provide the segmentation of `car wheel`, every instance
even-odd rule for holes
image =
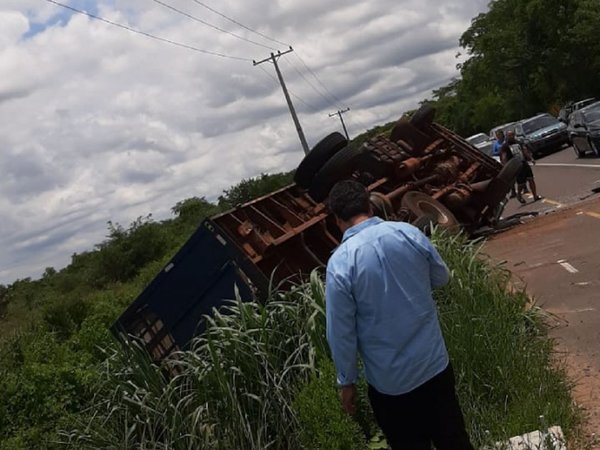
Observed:
[[[330,134],[317,143],[305,157],[298,166],[294,175],[294,180],[296,184],[306,189],[310,187],[311,182],[316,174],[327,161],[340,150],[346,146],[348,142],[346,138],[339,132],[335,132]]]
[[[572,147],[577,158],[581,158],[584,156],[585,152],[581,151],[577,145],[575,141],[573,141]]]
[[[350,177],[359,164],[361,157],[365,151],[364,147],[353,147],[347,146],[332,156],[319,171],[315,175],[308,190],[310,197],[317,202],[321,202],[326,199],[331,189],[337,182]]]

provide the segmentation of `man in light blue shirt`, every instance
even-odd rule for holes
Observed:
[[[454,377],[439,324],[436,306],[432,297],[432,289],[446,284],[449,280],[449,272],[444,262],[427,237],[412,225],[401,222],[387,222],[372,216],[368,191],[356,181],[343,181],[336,184],[329,194],[329,207],[343,233],[343,241],[328,261],[326,279],[327,336],[341,389],[342,406],[349,415],[355,412],[356,384],[359,376],[357,362],[360,353],[369,387],[369,398],[377,421],[393,449],[428,449],[433,442],[437,449],[472,450],[455,392]]]

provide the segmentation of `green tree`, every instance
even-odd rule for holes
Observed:
[[[223,195],[219,196],[218,201],[219,206],[225,209],[228,209],[255,199],[268,194],[285,186],[293,182],[292,177],[292,173],[288,173],[262,174],[257,177],[244,179],[234,186],[223,191]]]
[[[460,65],[461,77],[433,93],[432,101],[438,110],[437,121],[464,135],[488,130],[495,125],[528,117],[540,112],[557,112],[559,106],[569,100],[577,100],[584,97],[600,95],[600,88],[595,81],[600,67],[600,41],[597,36],[600,19],[596,0],[495,0],[490,3],[489,11],[474,18],[471,25],[460,38],[460,45],[466,49],[469,59]]]

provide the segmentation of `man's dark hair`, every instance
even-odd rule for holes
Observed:
[[[352,180],[345,180],[336,183],[329,193],[328,202],[328,208],[333,214],[343,221],[347,221],[359,215],[370,213],[371,208],[369,199],[370,195],[366,188],[361,184]]]

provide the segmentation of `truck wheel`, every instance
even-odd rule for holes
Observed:
[[[423,128],[423,127],[431,125],[435,116],[436,109],[430,105],[424,104],[414,113],[410,120],[411,124],[418,128]]]
[[[351,147],[347,146],[332,156],[319,171],[315,175],[308,190],[309,195],[317,202],[321,202],[325,200],[335,183],[344,179],[349,178],[352,174],[365,151],[363,146],[357,147]]]
[[[460,226],[454,214],[442,204],[428,195],[418,191],[408,191],[402,198],[401,205],[412,213],[418,220],[423,216],[434,217],[434,222],[442,228],[455,231]]]
[[[294,175],[294,180],[296,184],[306,189],[310,187],[311,182],[315,175],[328,160],[336,153],[347,145],[348,141],[340,132],[335,132],[330,134],[317,143],[304,158],[298,166]]]

